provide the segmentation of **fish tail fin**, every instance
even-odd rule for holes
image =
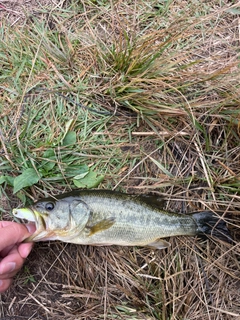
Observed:
[[[211,236],[219,239],[225,242],[232,243],[233,243],[233,239],[232,239],[226,223],[223,219],[212,212],[210,211],[203,211],[201,212],[192,213],[194,214],[192,216],[195,221],[197,225],[197,235],[202,236],[210,235]]]

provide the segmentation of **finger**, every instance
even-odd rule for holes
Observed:
[[[8,256],[1,260],[0,265],[0,279],[4,279],[9,277],[13,277],[18,271],[22,266],[26,258],[30,252],[33,246],[33,243],[23,243],[25,244],[20,244],[18,247],[14,248],[13,246],[9,252]]]
[[[4,228],[12,224],[14,222],[10,221],[8,221],[2,220],[4,221],[0,221],[0,228]]]
[[[0,280],[0,293],[2,293],[6,291],[10,286],[12,282],[12,279],[3,279],[5,280]]]
[[[18,244],[18,251],[22,258],[26,258],[28,256],[32,249],[33,245],[32,241],[31,243],[22,243]],[[2,257],[3,258],[7,256],[11,251],[12,249],[15,245],[12,245],[7,247],[0,252],[0,262]]]
[[[24,244],[23,244],[20,246],[19,244],[19,251],[20,255],[24,258],[26,258],[30,252],[32,248],[33,244],[32,242]],[[15,244],[15,243],[4,248],[4,249],[0,251],[0,259],[8,255],[8,254]],[[36,228],[35,224],[33,223],[29,223],[25,225],[30,233],[31,234],[33,234],[35,232]],[[11,225],[14,223],[12,222],[8,222],[8,226],[9,224]],[[0,221],[0,225],[2,223],[3,221]],[[2,234],[1,230],[0,232],[1,236]]]
[[[0,257],[3,258],[8,255],[8,254],[12,249],[15,245],[16,244],[12,244],[9,246],[4,248],[0,253]],[[1,235],[1,230],[0,233]]]
[[[16,246],[14,246],[7,256],[5,258],[4,257],[0,263],[0,279],[5,279],[14,276],[17,272],[22,266],[24,262],[25,259],[19,254],[18,247]]]
[[[26,257],[27,259],[27,257],[31,251],[33,246],[33,243],[23,243],[18,246],[18,251],[21,257],[25,259]]]
[[[14,222],[6,223],[6,221],[1,221],[0,227],[2,227],[1,230],[1,234],[0,251],[1,251],[6,247],[13,245],[13,244],[21,242],[29,236],[31,235],[26,226],[22,224],[19,224]]]

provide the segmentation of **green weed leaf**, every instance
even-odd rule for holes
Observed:
[[[25,170],[24,169],[23,173],[16,177],[14,180],[13,186],[14,188],[13,192],[14,194],[20,190],[26,187],[32,186],[33,185],[39,181],[40,177],[37,173],[33,168],[29,168]]]
[[[88,172],[86,172],[79,174],[74,177],[75,180],[80,180],[84,178],[85,176],[89,174],[89,170]]]
[[[76,132],[72,130],[73,127],[75,123],[75,121],[74,119],[69,119],[65,125],[65,132],[63,137],[61,141],[62,145],[65,146],[70,145],[76,143]]]
[[[230,8],[225,11],[235,15],[239,15],[240,13],[240,8],[236,8],[238,7],[234,8]]]
[[[83,165],[74,165],[68,166],[65,170],[65,175],[69,178],[71,177],[75,179],[77,177],[75,176],[80,176],[81,178],[87,174],[89,173],[89,167],[85,164],[81,164]]]
[[[43,170],[47,172],[51,171],[54,167],[56,164],[56,157],[55,153],[53,149],[49,149],[44,152],[43,157],[45,159],[49,159],[47,160],[42,161],[41,165]]]
[[[99,174],[95,172],[90,170],[88,174],[84,177],[80,179],[73,179],[73,182],[76,187],[81,188],[86,188],[88,189],[97,187],[102,181],[103,181],[104,177],[103,175],[97,175]]]
[[[13,186],[14,181],[14,177],[10,176],[6,176],[2,175],[1,177],[0,175],[0,185],[6,182],[9,186]]]
[[[76,143],[76,132],[74,131],[69,131],[65,136],[62,142],[62,144],[63,146],[72,145]]]

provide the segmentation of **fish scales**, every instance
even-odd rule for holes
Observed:
[[[115,244],[126,245],[130,242],[134,245],[146,245],[154,241],[158,238],[163,238],[175,235],[180,235],[184,234],[188,235],[192,235],[196,234],[197,225],[190,216],[169,214],[164,211],[154,207],[137,198],[132,198],[127,195],[122,195],[117,198],[106,198],[104,195],[97,197],[90,195],[82,195],[83,201],[87,203],[92,212],[92,216],[87,226],[91,226],[105,219],[115,218],[115,222],[112,227],[102,232],[94,234],[89,238],[87,229],[79,240],[82,243],[89,244],[93,242],[96,244],[103,242],[111,241]],[[76,243],[78,240],[76,237]]]

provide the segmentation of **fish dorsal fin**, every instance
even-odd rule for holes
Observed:
[[[148,247],[156,249],[164,249],[169,247],[170,245],[170,243],[165,240],[161,239],[156,239],[154,242],[147,244]]]
[[[165,204],[165,200],[163,196],[160,196],[148,194],[143,194],[136,197],[138,197],[138,198],[148,204],[156,207],[161,209],[162,208],[163,208]]]
[[[115,219],[114,218],[110,218],[108,219],[104,219],[91,226],[86,226],[89,231],[88,237],[89,236],[91,236],[97,233],[105,230],[110,228],[115,223]]]

